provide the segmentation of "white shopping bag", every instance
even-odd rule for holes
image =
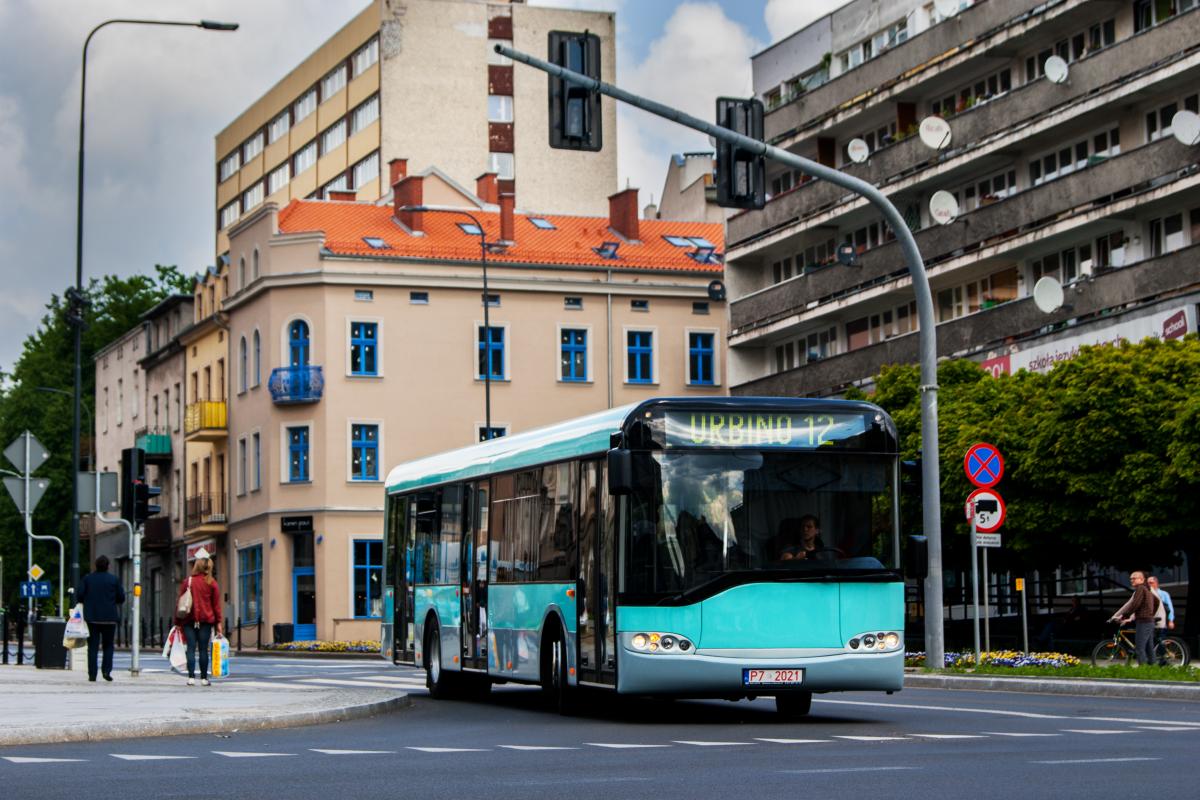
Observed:
[[[182,674],[186,669],[186,645],[185,638],[179,627],[172,627],[164,643],[163,657],[168,659],[173,670]]]
[[[71,611],[64,631],[63,644],[67,649],[86,646],[89,633],[88,627],[82,616],[83,612],[82,603],[77,603]]]

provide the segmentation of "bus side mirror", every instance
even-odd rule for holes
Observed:
[[[632,493],[634,487],[633,464],[632,452],[627,449],[611,449],[607,455],[607,462],[608,490],[611,495],[626,495]]]
[[[907,578],[924,579],[928,574],[928,550],[927,537],[922,535],[909,535],[905,560],[905,572]]]

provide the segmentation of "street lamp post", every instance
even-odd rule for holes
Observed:
[[[485,355],[484,369],[485,397],[485,435],[488,440],[492,437],[490,391],[491,375],[491,334],[489,312],[490,298],[488,290],[487,263],[487,256],[491,248],[499,246],[500,242],[487,242],[485,229],[474,215],[462,209],[434,206],[416,205],[414,206],[403,206],[401,210],[417,213],[424,212],[450,213],[460,215],[470,219],[478,233],[480,241],[480,260],[482,273],[484,320],[484,331],[483,351]]]
[[[80,428],[82,381],[82,331],[87,303],[83,293],[83,234],[86,78],[88,47],[94,35],[102,28],[116,24],[193,27],[217,31],[236,31],[239,24],[207,20],[195,21],[180,21],[118,18],[102,22],[91,30],[85,40],[82,52],[77,181],[77,224],[75,285],[67,290],[68,307],[67,318],[73,329],[74,373],[72,440],[72,495],[78,496],[78,456],[80,445]],[[71,586],[73,592],[79,581],[79,536],[80,520],[78,510],[73,508],[71,516]]]

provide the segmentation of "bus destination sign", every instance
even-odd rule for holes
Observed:
[[[864,413],[806,412],[794,413],[719,411],[667,412],[665,416],[665,444],[666,448],[714,447],[805,448],[833,446],[839,442],[859,436],[867,431]]]

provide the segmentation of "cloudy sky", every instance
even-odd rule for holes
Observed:
[[[0,0],[0,279],[0,372],[12,367],[25,337],[36,328],[51,293],[61,293],[74,280],[75,204],[81,45],[91,27],[108,18],[215,19],[241,23],[235,34],[194,29],[113,26],[100,32],[89,47],[84,275],[151,273],[155,263],[175,264],[192,273],[212,262],[214,134],[368,4],[359,0]],[[527,0],[532,4],[616,11],[618,22],[618,82],[626,89],[666,102],[705,119],[711,116],[716,95],[750,95],[750,55],[844,2],[833,0]],[[670,153],[707,148],[705,138],[634,110],[621,109],[618,126],[620,179],[642,189],[643,204],[660,191]]]

